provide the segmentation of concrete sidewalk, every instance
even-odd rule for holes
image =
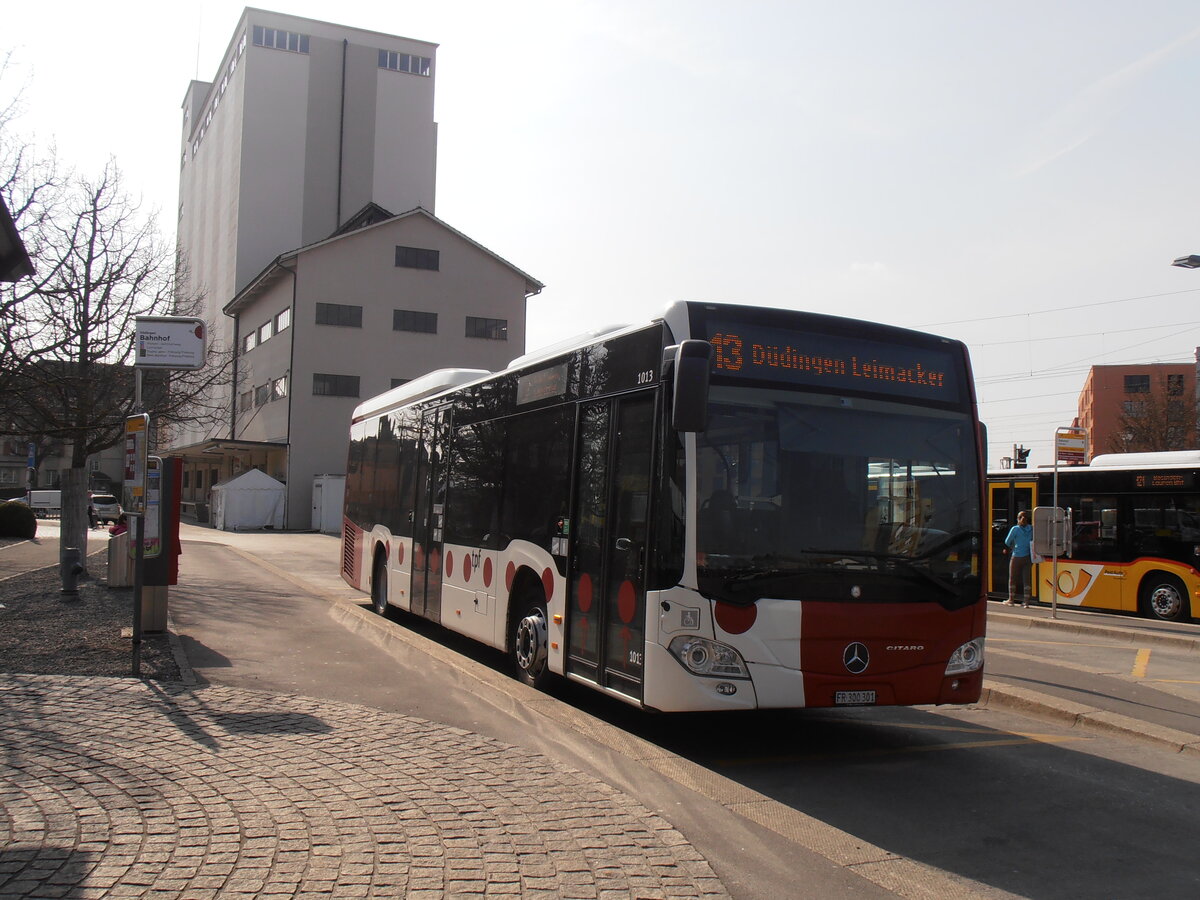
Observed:
[[[633,799],[580,772],[560,769],[474,734],[407,717],[295,696],[113,679],[0,675],[0,897],[166,897],[193,900],[221,897],[725,897],[726,891],[708,864],[671,825]]]

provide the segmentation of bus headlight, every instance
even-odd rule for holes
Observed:
[[[947,676],[972,672],[981,668],[983,664],[985,639],[981,637],[965,643],[954,651],[949,660],[944,674]]]
[[[672,639],[668,649],[689,671],[696,675],[714,677],[749,678],[748,669],[737,651],[728,646],[702,637],[682,635]]]

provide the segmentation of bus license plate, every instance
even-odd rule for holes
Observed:
[[[870,705],[876,703],[876,691],[839,691],[835,692],[835,705]]]

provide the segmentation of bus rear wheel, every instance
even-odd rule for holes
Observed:
[[[386,557],[380,552],[375,558],[371,583],[372,604],[376,613],[382,616],[387,615],[388,603],[387,576]]]
[[[545,604],[540,598],[536,600],[523,600],[517,607],[519,617],[515,623],[512,645],[512,651],[518,679],[525,684],[538,689],[544,688],[549,679],[548,664],[548,628]]]
[[[1143,612],[1151,618],[1166,621],[1187,621],[1190,617],[1190,606],[1184,584],[1176,577],[1166,573],[1156,572],[1144,578],[1140,590],[1140,596]]]

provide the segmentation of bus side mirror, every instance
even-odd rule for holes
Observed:
[[[675,348],[673,370],[673,390],[672,427],[679,432],[703,432],[707,426],[709,381],[713,351],[710,342],[699,340],[685,340]]]

